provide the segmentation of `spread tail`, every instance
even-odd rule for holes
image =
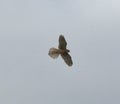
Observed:
[[[48,55],[54,59],[58,58],[59,54],[59,50],[55,48],[50,48],[49,51]]]

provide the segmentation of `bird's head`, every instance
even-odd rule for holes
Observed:
[[[67,52],[70,52],[70,50],[66,49]]]

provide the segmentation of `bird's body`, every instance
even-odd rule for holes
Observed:
[[[48,52],[49,56],[50,56],[55,59],[56,58],[60,55],[61,55],[61,56],[64,60],[67,65],[72,66],[73,63],[71,57],[71,56],[67,53],[71,51],[67,49],[66,50],[67,43],[63,35],[60,35],[59,38],[59,42],[58,49],[54,48],[50,48],[49,53]]]

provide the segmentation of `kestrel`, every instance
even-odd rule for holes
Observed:
[[[72,66],[73,63],[72,60],[71,56],[68,54],[70,51],[71,50],[66,49],[67,43],[63,35],[60,35],[59,38],[59,42],[58,49],[54,48],[50,48],[49,51],[48,55],[52,57],[54,59],[58,58],[59,55],[61,55],[61,56],[65,62],[68,66]]]

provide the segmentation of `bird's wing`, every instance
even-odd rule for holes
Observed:
[[[60,35],[59,38],[59,44],[58,48],[64,50],[66,50],[67,43],[63,35]]]
[[[67,53],[63,53],[65,54],[61,54],[62,57],[65,62],[68,66],[72,66],[73,63],[72,60],[71,56]]]

